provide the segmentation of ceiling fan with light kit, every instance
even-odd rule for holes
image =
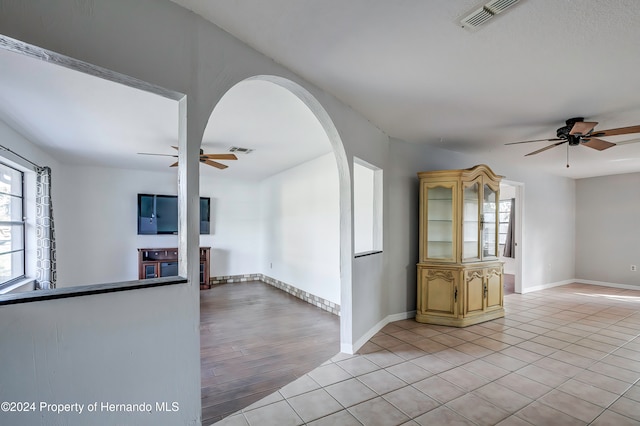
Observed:
[[[200,150],[199,161],[204,164],[220,169],[225,169],[229,166],[213,160],[237,160],[236,155],[232,153],[218,154],[205,154],[201,148]],[[148,153],[137,153],[140,155],[145,155],[164,156],[178,158],[178,154],[170,154]],[[170,167],[175,167],[179,165],[177,161],[170,165]],[[178,146],[171,146],[176,150],[178,150]]]
[[[603,137],[614,136],[629,134],[640,133],[640,125],[604,130],[595,130],[596,122],[585,122],[583,117],[577,117],[566,120],[566,125],[557,129],[556,134],[556,138],[542,139],[514,142],[505,144],[510,145],[546,141],[555,143],[529,153],[524,156],[532,156],[563,144],[567,144],[567,158],[569,146],[573,146],[582,145],[600,151],[625,143],[625,142],[612,143],[599,138]],[[640,142],[640,139],[626,142],[627,143]],[[568,160],[567,161],[567,167],[569,167]]]

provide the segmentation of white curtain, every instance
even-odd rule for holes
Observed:
[[[37,167],[36,215],[37,256],[36,275],[36,285],[38,289],[51,289],[56,287],[56,250],[52,203],[51,196],[51,169],[48,167]]]

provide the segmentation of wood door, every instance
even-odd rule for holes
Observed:
[[[141,265],[141,275],[138,279],[144,279],[155,278],[159,277],[158,272],[158,263],[156,262],[143,262]]]
[[[501,266],[486,268],[485,278],[486,292],[486,305],[485,309],[488,311],[502,308],[503,304],[503,274]]]
[[[457,309],[458,289],[456,283],[456,275],[455,271],[449,270],[437,269],[419,268],[419,276],[420,282],[418,287],[419,291],[418,298],[418,310],[419,314],[428,315],[433,315],[449,317],[453,317],[457,316]]]
[[[464,290],[464,304],[463,313],[464,317],[482,314],[484,311],[485,306],[484,299],[484,271],[481,269],[471,269],[465,271],[463,280]]]

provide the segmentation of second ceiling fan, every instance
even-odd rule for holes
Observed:
[[[599,139],[601,137],[614,136],[627,134],[640,133],[640,125],[604,130],[595,130],[596,122],[585,122],[583,117],[577,117],[566,120],[566,125],[557,129],[556,134],[556,138],[532,140],[508,143],[504,145],[509,145],[545,141],[554,142],[554,143],[529,153],[524,156],[529,156],[538,154],[547,150],[566,143],[571,146],[583,145],[596,150],[601,151],[612,147],[618,144]]]
[[[232,153],[224,154],[205,154],[201,148],[200,150],[199,161],[204,164],[221,169],[225,169],[229,166],[218,162],[213,160],[237,160],[236,155]],[[168,154],[146,153],[137,153],[143,155],[147,155],[166,156],[171,157],[178,158],[178,154]],[[177,161],[170,165],[170,167],[175,167],[179,165]],[[178,146],[171,146],[176,150],[178,150]]]

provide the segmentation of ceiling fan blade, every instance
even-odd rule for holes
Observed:
[[[591,136],[599,137],[606,136],[612,136],[625,134],[640,133],[640,125],[635,125],[637,126],[632,126],[620,128],[611,129],[593,132]]]
[[[598,123],[596,122],[576,122],[569,133],[571,135],[581,136],[589,134],[594,128]]]
[[[515,142],[509,143],[504,144],[506,145],[511,145],[527,143],[545,141],[558,141],[563,139],[557,138],[553,138],[551,139],[544,139],[532,140]]]
[[[209,160],[201,160],[202,163],[205,163],[212,166],[220,169],[224,169],[228,167],[229,166],[220,163]],[[176,162],[172,164],[171,163],[170,167],[174,167],[178,166],[178,162]]]
[[[227,165],[216,162],[211,160],[205,159],[206,160],[201,160],[201,162],[211,166],[215,167],[219,169],[224,169],[228,167]]]
[[[531,156],[542,152],[552,148],[558,146],[567,142],[568,141],[564,140],[563,141],[552,144],[540,149],[527,154],[524,156]]]
[[[612,147],[616,145],[617,144],[609,142],[601,139],[591,137],[587,142],[583,142],[582,145],[601,151]]]
[[[231,154],[204,154],[200,155],[200,158],[208,159],[229,160],[237,160],[237,158],[235,154],[229,153]]]
[[[170,154],[149,153],[142,153],[140,152],[136,154],[142,155],[146,155],[161,156],[173,157],[177,158],[179,156]]]

